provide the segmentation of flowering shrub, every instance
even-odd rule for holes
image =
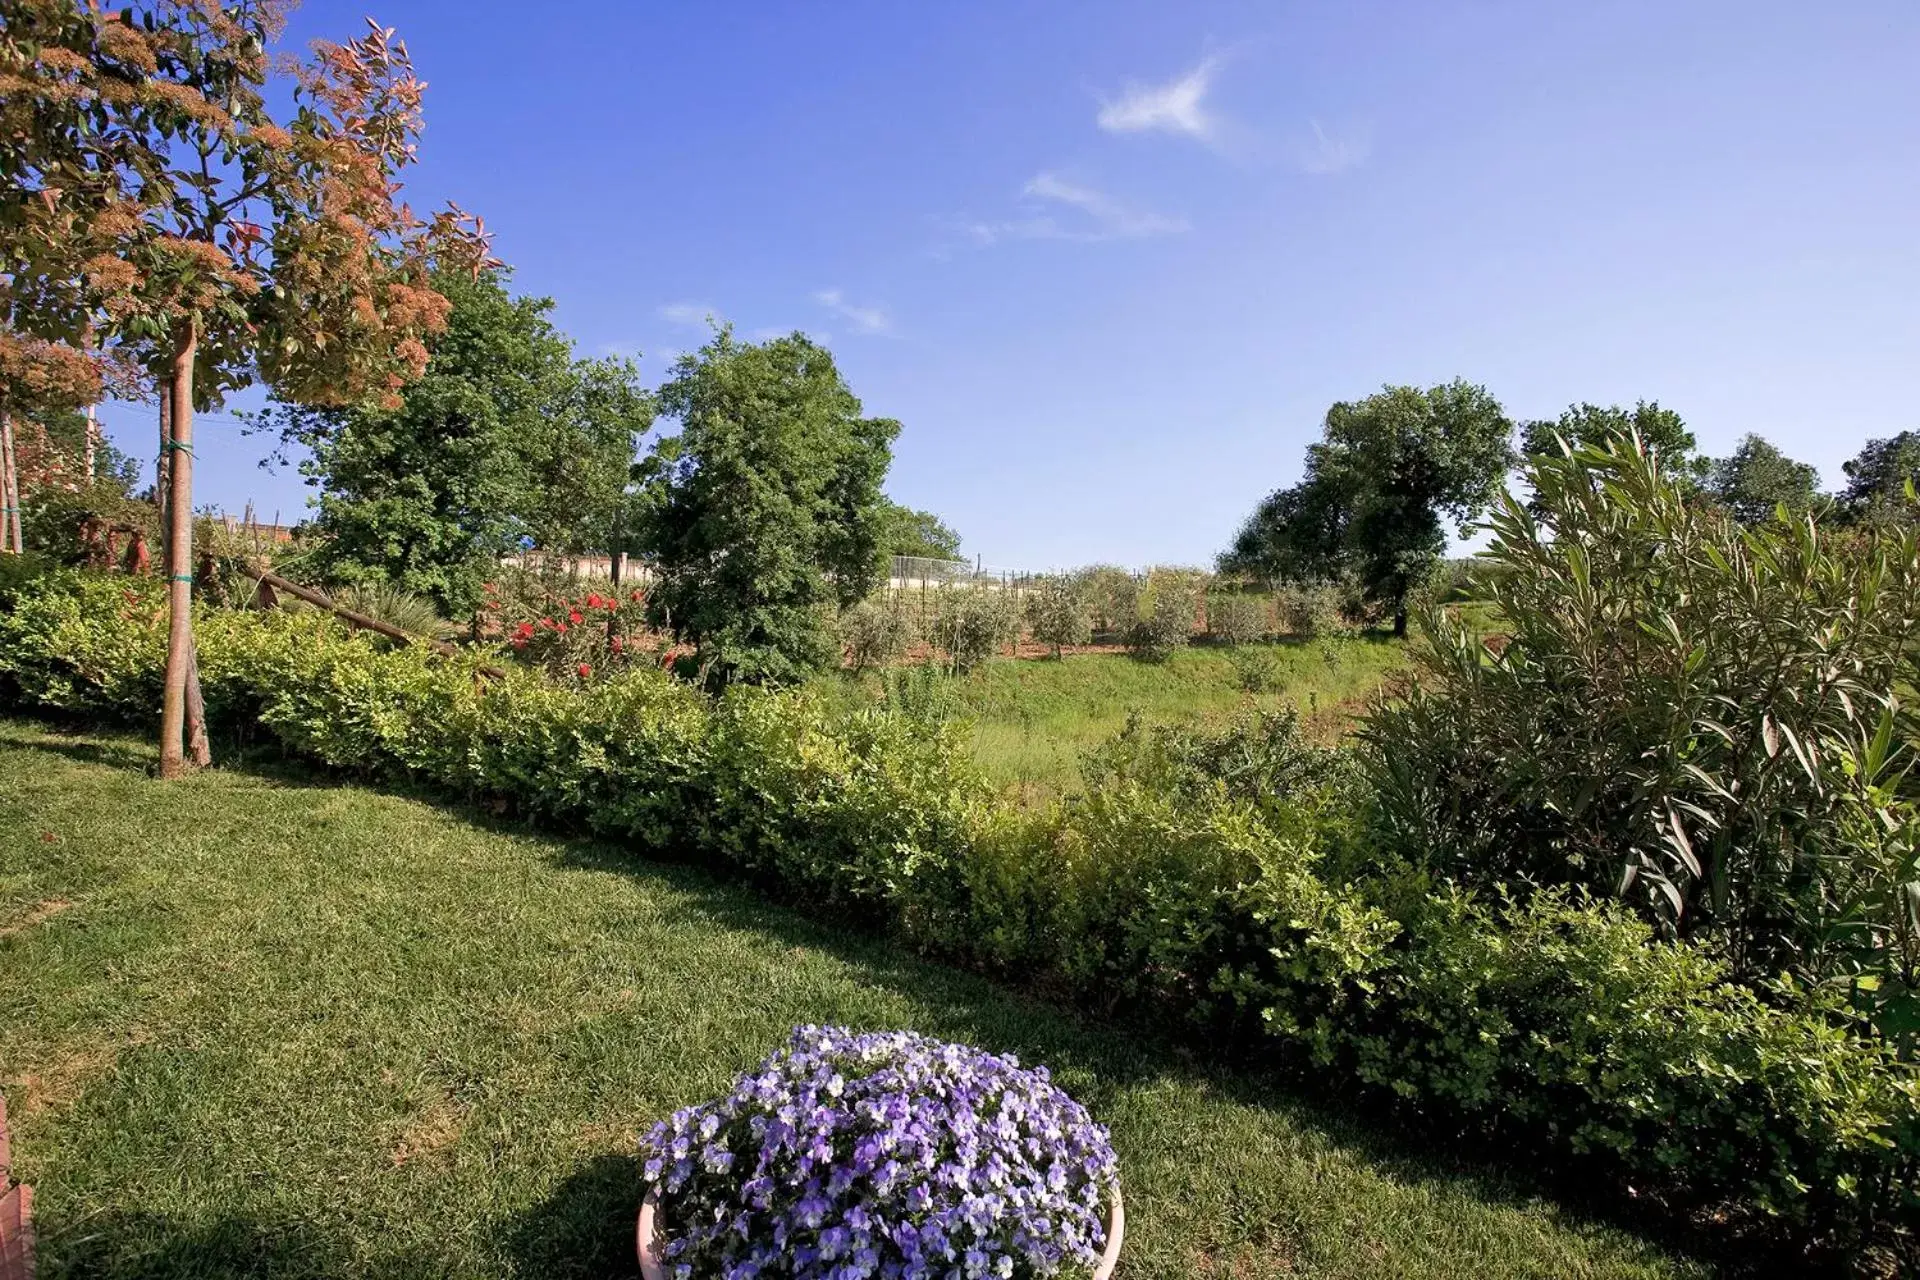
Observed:
[[[775,1274],[803,1280],[863,1280],[867,1277],[1037,1277],[1059,1275],[1063,1264],[1092,1265],[1105,1243],[1107,1204],[1118,1168],[1106,1129],[1050,1081],[1046,1068],[1022,1069],[1015,1059],[904,1032],[859,1034],[840,1028],[796,1028],[789,1045],[740,1078],[727,1097],[677,1113],[642,1140],[645,1179],[660,1191],[667,1242],[663,1254],[677,1280],[713,1276],[736,1280]]]
[[[577,583],[566,581],[552,585],[538,578],[525,582],[485,583],[476,627],[481,639],[501,641],[516,658],[557,678],[586,681],[640,661],[660,666],[668,642],[644,626],[644,593],[637,589],[576,592]]]

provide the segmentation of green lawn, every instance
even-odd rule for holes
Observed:
[[[1388,636],[1324,642],[1310,641],[1251,646],[1239,652],[1263,655],[1271,663],[1274,683],[1268,692],[1248,693],[1241,687],[1232,651],[1217,647],[1193,647],[1176,651],[1164,665],[1141,663],[1121,654],[1072,655],[1060,660],[1002,660],[987,664],[963,681],[962,701],[974,719],[973,746],[977,757],[997,781],[1042,790],[1063,791],[1077,782],[1080,757],[1089,749],[1120,731],[1132,710],[1154,720],[1226,715],[1248,708],[1297,707],[1325,737],[1338,734],[1360,701],[1404,662],[1404,647]]]
[[[629,1275],[637,1134],[674,1107],[714,1095],[803,1021],[918,1029],[1043,1061],[1114,1130],[1130,1212],[1125,1277],[1198,1277],[1660,1277],[1709,1275],[1708,1267],[1578,1213],[1458,1154],[1419,1153],[1343,1108],[1301,1102],[1275,1084],[1197,1065],[1128,1033],[1081,1023],[968,975],[917,962],[878,941],[847,937],[691,870],[646,865],[609,848],[497,828],[458,811],[276,770],[219,769],[173,785],[149,781],[146,743],[0,721],[0,1084],[14,1113],[19,1171],[40,1189],[43,1276],[542,1277]]]

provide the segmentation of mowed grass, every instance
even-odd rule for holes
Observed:
[[[1129,1211],[1124,1277],[1198,1277],[1667,1277],[1708,1275],[1706,1267],[1555,1203],[1519,1176],[1492,1171],[1456,1153],[1419,1153],[1345,1108],[1301,1102],[1272,1082],[1194,1064],[1133,1034],[1077,1021],[969,975],[909,959],[881,941],[846,936],[693,870],[647,864],[617,850],[496,827],[459,811],[273,769],[219,769],[170,785],[149,780],[146,744],[0,720],[0,1082],[13,1113],[19,1174],[39,1187],[43,1277],[630,1277],[637,1136],[673,1109],[715,1095],[802,1022],[912,1028],[1043,1061],[1114,1130]]]
[[[1406,661],[1404,644],[1382,635],[1352,639],[1289,642],[1245,647],[1237,651],[1210,645],[1176,650],[1164,664],[1145,663],[1117,653],[1070,655],[1060,659],[999,660],[984,665],[961,682],[961,702],[972,719],[972,746],[977,758],[996,781],[1043,794],[1070,790],[1079,780],[1079,764],[1086,751],[1120,732],[1132,712],[1152,721],[1224,717],[1252,709],[1296,708],[1319,736],[1331,738],[1344,731],[1360,702]],[[1248,692],[1241,683],[1234,653],[1270,664],[1272,683],[1264,692]]]

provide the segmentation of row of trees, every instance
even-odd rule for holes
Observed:
[[[701,664],[716,678],[790,679],[831,652],[831,610],[866,593],[885,553],[956,557],[960,539],[936,517],[892,504],[880,494],[898,424],[864,416],[825,350],[797,335],[756,346],[721,332],[655,392],[642,388],[629,361],[580,359],[549,319],[550,302],[509,296],[480,222],[453,206],[424,219],[400,199],[400,175],[415,159],[424,87],[396,33],[376,25],[347,43],[318,42],[297,66],[272,55],[291,0],[223,7],[190,0],[150,0],[107,11],[79,0],[7,0],[0,29],[0,489],[8,550],[20,549],[19,517],[35,478],[17,456],[15,421],[48,426],[109,392],[161,401],[162,448],[157,489],[171,617],[161,736],[162,775],[186,768],[189,712],[197,694],[191,612],[194,415],[255,381],[272,394],[260,426],[305,449],[303,471],[319,491],[317,568],[333,581],[418,590],[453,614],[472,608],[487,570],[516,543],[566,552],[640,552],[661,575],[651,603],[660,621],[699,646]],[[681,422],[642,459],[636,445],[662,411]]]
[[[1637,434],[1668,476],[1690,493],[1710,497],[1745,524],[1759,523],[1781,506],[1796,512],[1829,505],[1843,521],[1911,519],[1904,487],[1920,470],[1920,432],[1871,441],[1844,468],[1848,483],[1838,495],[1822,496],[1815,468],[1788,458],[1766,440],[1750,433],[1726,459],[1706,458],[1679,414],[1650,401],[1628,409],[1579,403],[1552,420],[1531,420],[1517,428],[1487,389],[1458,380],[1429,388],[1390,387],[1359,401],[1335,403],[1327,413],[1322,441],[1309,446],[1303,480],[1262,500],[1218,561],[1221,572],[1272,581],[1352,580],[1393,616],[1396,634],[1405,634],[1409,593],[1429,577],[1446,548],[1448,521],[1458,530],[1492,506],[1521,457],[1552,455]]]

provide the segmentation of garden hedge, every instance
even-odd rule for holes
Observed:
[[[1702,1204],[1745,1206],[1836,1240],[1911,1250],[1920,1193],[1920,1081],[1884,1047],[1818,1015],[1735,984],[1706,950],[1658,941],[1645,924],[1568,890],[1507,902],[1429,882],[1386,850],[1355,876],[1354,827],[1338,815],[1352,782],[1302,781],[1295,796],[1257,795],[1204,778],[1178,789],[1144,765],[1100,769],[1088,793],[1032,812],[1007,806],[977,774],[950,729],[879,709],[849,713],[808,691],[735,688],[716,701],[651,669],[570,686],[522,669],[486,679],[472,660],[386,647],[315,612],[208,610],[196,622],[208,717],[222,734],[261,732],[295,754],[356,776],[421,784],[656,855],[702,861],[869,920],[928,952],[1056,984],[1096,1009],[1176,1008],[1211,1036],[1253,1030],[1290,1061],[1357,1081],[1450,1125],[1497,1132],[1551,1154],[1580,1154],[1599,1171]],[[0,583],[0,705],[147,725],[157,712],[164,641],[164,601],[152,582],[63,571],[15,571]]]

